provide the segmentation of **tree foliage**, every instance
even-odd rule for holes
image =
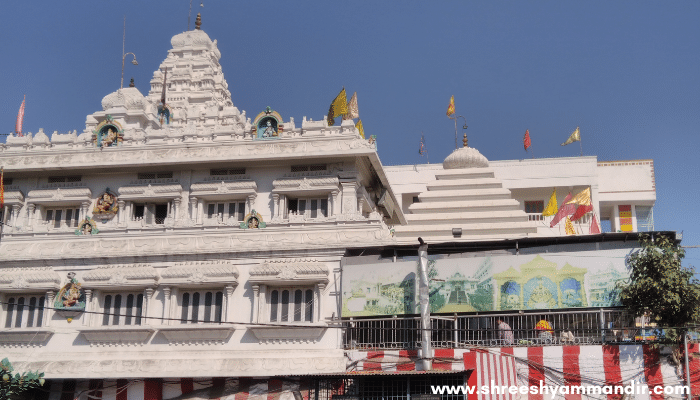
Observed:
[[[22,374],[18,373],[12,374],[14,369],[7,357],[0,361],[0,368],[2,369],[0,379],[0,400],[4,400],[14,398],[14,396],[27,390],[43,386],[44,382],[44,373],[32,372],[26,372]]]
[[[661,326],[672,327],[683,327],[690,323],[698,320],[700,316],[700,282],[693,278],[693,270],[682,267],[681,262],[685,254],[684,250],[670,238],[665,236],[653,237],[646,235],[640,237],[641,249],[630,256],[627,262],[631,268],[630,281],[620,286],[620,298],[622,305],[626,307],[636,315],[640,316],[646,312]]]

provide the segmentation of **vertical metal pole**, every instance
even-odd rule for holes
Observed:
[[[684,360],[685,364],[686,382],[689,391],[688,398],[689,400],[692,399],[691,382],[690,376],[689,363],[688,352],[689,352],[687,339],[688,335],[686,331],[684,334]]]
[[[601,338],[602,336],[602,343],[605,343],[606,333],[606,329],[605,314],[602,308],[600,311],[601,326],[602,332]]]
[[[427,271],[428,265],[427,251],[428,245],[422,242],[418,250],[419,260],[419,269],[418,273],[419,283],[419,294],[421,321],[420,325],[422,342],[421,341],[422,353],[421,363],[424,371],[428,371],[432,369],[431,326],[429,304],[429,283]]]

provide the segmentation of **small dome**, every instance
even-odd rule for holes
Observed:
[[[177,49],[187,47],[195,47],[203,46],[210,50],[212,45],[212,41],[209,37],[204,31],[200,30],[194,30],[190,31],[187,31],[176,35],[172,37],[171,42],[173,49]]]
[[[455,150],[444,160],[443,165],[444,169],[481,168],[489,166],[489,162],[477,149],[469,147],[463,147]]]
[[[144,97],[136,87],[126,87],[118,90],[104,97],[102,103],[103,111],[106,111],[112,108],[119,107],[124,107],[129,110],[145,110],[147,106],[147,103]]]

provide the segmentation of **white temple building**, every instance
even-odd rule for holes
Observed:
[[[268,107],[252,117],[235,107],[222,72],[216,41],[198,27],[173,36],[167,56],[155,72],[145,97],[136,87],[122,88],[102,98],[101,109],[88,116],[84,130],[67,134],[11,136],[0,147],[0,165],[4,166],[4,206],[0,212],[0,302],[0,347],[18,369],[45,371],[53,400],[72,390],[80,398],[124,398],[128,386],[128,398],[174,398],[221,382],[212,377],[259,379],[246,392],[279,390],[286,396],[305,385],[303,377],[347,373],[348,364],[341,313],[341,273],[348,248],[385,248],[416,243],[419,235],[428,243],[485,241],[566,236],[562,227],[549,228],[549,219],[540,215],[555,187],[560,204],[565,195],[589,188],[594,210],[576,223],[577,234],[588,235],[595,214],[612,233],[653,230],[652,209],[655,199],[654,172],[652,160],[602,162],[593,157],[490,161],[469,146],[457,150],[441,165],[382,166],[374,143],[361,137],[351,120],[329,127],[326,118],[293,120]]]

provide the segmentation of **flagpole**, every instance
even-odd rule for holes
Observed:
[[[583,155],[582,152],[582,142],[580,138],[580,134],[579,136],[580,152],[581,157]]]
[[[457,126],[456,119],[457,121],[456,111],[455,113],[455,117],[452,119],[454,119],[455,127],[455,149],[458,149],[458,141]]]

